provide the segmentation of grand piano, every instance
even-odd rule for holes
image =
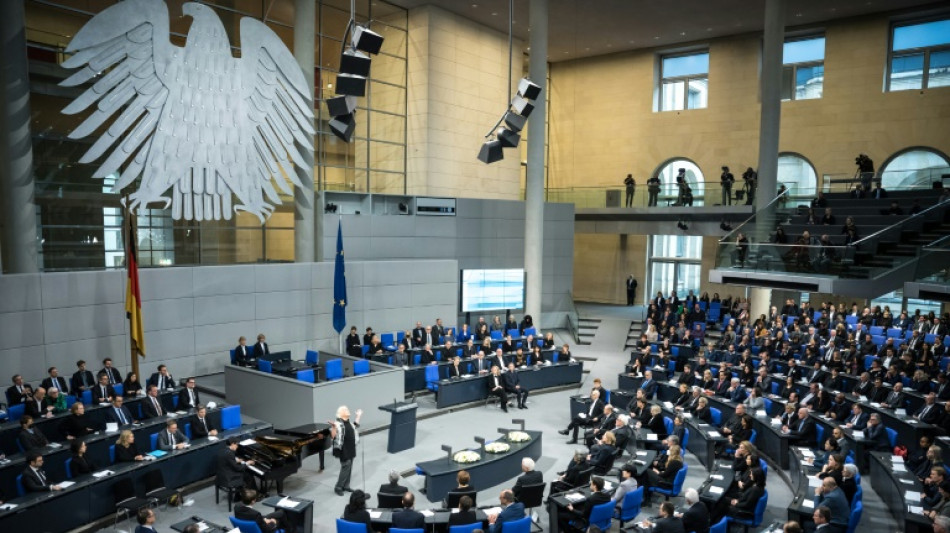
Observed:
[[[266,432],[255,436],[253,444],[240,445],[237,454],[244,459],[254,460],[255,464],[250,469],[260,481],[261,492],[266,495],[271,488],[275,488],[278,494],[283,494],[283,481],[289,476],[297,472],[301,466],[304,459],[315,454],[320,455],[320,467],[323,468],[325,450],[330,447],[330,425],[325,423],[314,423],[287,429],[276,429],[272,432]]]

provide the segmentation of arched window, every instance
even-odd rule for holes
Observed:
[[[817,175],[815,169],[807,159],[795,153],[781,153],[778,158],[777,177],[777,188],[782,185],[789,189],[789,193],[792,198],[800,197],[811,198],[817,195]]]
[[[887,161],[881,169],[882,188],[887,189],[902,189],[919,188],[930,189],[932,181],[939,181],[942,175],[950,173],[950,163],[945,156],[932,149],[924,147],[916,147],[908,149],[893,156]]]
[[[677,186],[676,179],[679,169],[685,169],[686,173],[686,181],[692,190],[692,194],[694,198],[693,206],[704,206],[703,200],[704,194],[704,180],[703,173],[696,164],[689,160],[684,158],[675,158],[667,161],[657,171],[656,176],[660,179],[662,186],[660,194],[661,199],[670,198],[674,201],[678,196],[679,191]]]

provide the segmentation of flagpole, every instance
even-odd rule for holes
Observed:
[[[129,207],[129,195],[126,195],[126,201],[123,208],[124,220],[128,222],[123,224],[123,232],[125,236],[125,264],[128,276],[128,269],[130,264],[128,255],[131,249],[129,245],[131,239],[135,238],[134,231],[134,222],[132,213]],[[141,375],[139,371],[139,367],[138,354],[132,332],[134,327],[133,321],[133,317],[128,316],[129,326],[130,354],[131,371],[141,380]]]

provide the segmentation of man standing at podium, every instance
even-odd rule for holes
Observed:
[[[361,408],[357,410],[355,420],[351,423],[349,408],[344,405],[337,408],[336,420],[331,422],[331,436],[334,456],[340,459],[341,467],[338,479],[334,489],[335,493],[341,497],[345,491],[352,492],[350,481],[353,460],[356,454],[356,447],[359,441],[358,427],[362,412]]]

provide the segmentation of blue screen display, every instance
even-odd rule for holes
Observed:
[[[524,305],[524,269],[470,269],[461,271],[461,312],[474,312],[511,309],[522,309]]]

